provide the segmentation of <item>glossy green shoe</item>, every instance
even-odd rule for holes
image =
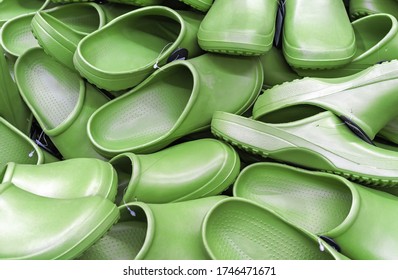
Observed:
[[[298,68],[322,69],[335,68],[348,63],[353,59],[356,51],[356,38],[344,5],[343,1],[317,0],[290,0],[285,2],[286,8],[286,14],[284,19],[283,44],[283,49],[286,60],[292,66]]]
[[[30,1],[22,0],[4,0],[0,2],[0,27],[7,21],[17,16],[35,12],[44,9],[50,2],[50,0],[28,0]]]
[[[18,164],[13,162],[9,162],[4,173],[0,178],[2,183],[9,182],[21,189],[34,194],[47,197],[63,199],[70,199],[91,196],[100,196],[112,201],[115,199],[117,188],[117,175],[111,164],[98,159],[86,158],[78,158],[46,164],[37,165],[25,164]]]
[[[79,43],[84,37],[101,28],[106,24],[106,16],[100,5],[93,3],[78,3],[60,6],[47,10],[36,13],[31,22],[31,28],[40,45],[45,51],[48,54],[66,66],[74,70],[73,57]]]
[[[270,124],[223,112],[216,112],[213,117],[212,124],[212,132],[217,136],[234,145],[254,153],[280,161],[307,168],[337,174],[365,185],[383,188],[387,191],[391,188],[398,187],[398,153],[380,148],[366,142],[358,137],[336,116],[332,112],[326,111],[298,120],[277,124]]]
[[[41,48],[34,48],[24,53],[17,61],[15,68],[15,73],[16,79],[21,95],[44,131],[51,139],[64,158],[91,157],[103,159],[96,151],[90,142],[86,132],[86,128],[88,120],[92,113],[107,102],[108,100],[103,94],[91,85],[83,80],[77,73],[72,71],[49,56]]]
[[[289,224],[283,217],[271,210],[244,199],[236,198],[227,198],[217,203],[207,214],[203,223],[202,235],[205,246],[212,259],[223,260],[322,260],[347,259],[315,235]]]
[[[260,55],[265,53],[271,49],[274,38],[275,28],[275,22],[278,5],[278,1],[272,0],[216,0],[201,24],[198,33],[198,42],[201,48],[210,52],[224,53],[236,55]]]
[[[189,58],[194,57],[202,53],[197,43],[197,31],[203,16],[195,13],[183,11],[177,12],[169,8],[160,6],[154,6],[139,9],[121,16],[114,20],[103,28],[89,35],[80,42],[74,57],[74,65],[81,75],[100,88],[112,91],[116,91],[134,87],[140,83],[158,68],[165,65],[170,56],[174,54],[178,57],[176,50],[186,48]],[[186,57],[186,52],[182,56]]]
[[[242,171],[234,187],[234,195],[254,201],[276,212],[293,224],[320,236],[325,240],[329,240],[336,247],[340,248],[341,253],[352,259],[398,259],[398,244],[397,231],[398,225],[394,213],[398,206],[398,198],[392,195],[367,188],[335,175],[309,171],[284,165],[272,163],[261,163],[250,166]]]
[[[40,164],[44,162],[44,156],[42,150],[30,139],[24,134],[4,119],[0,117],[0,144],[1,142],[0,151],[0,174],[2,174],[8,162],[14,162],[22,164]]]
[[[39,259],[45,260],[56,259],[72,259],[80,255],[106,233],[119,217],[119,211],[113,203],[101,197],[89,197],[66,200],[43,197],[25,191],[9,183],[2,183],[0,187],[0,259],[28,260]]]
[[[113,100],[95,112],[89,120],[88,129],[90,139],[100,152],[107,156],[120,154],[124,152],[149,153],[157,151],[165,147],[177,139],[194,132],[200,131],[209,127],[213,113],[218,110],[222,110],[239,114],[244,113],[253,103],[262,87],[263,74],[260,59],[248,57],[225,56],[210,54],[206,54],[196,58],[184,61],[178,61],[168,64],[157,71],[137,87],[119,98]]]
[[[398,4],[396,0],[350,0],[349,10],[351,19],[357,19],[371,14],[382,13],[387,13],[392,15],[397,18],[398,16]]]
[[[213,0],[178,0],[192,7],[197,10],[204,12],[206,12],[209,10],[213,3]]]
[[[278,85],[283,83],[292,81],[296,79],[300,79],[301,78],[297,73],[293,71],[287,63],[283,55],[282,51],[274,47],[272,47],[268,52],[260,57],[264,72],[264,88],[270,88],[276,85]]]
[[[96,244],[89,249],[85,253],[80,259],[101,260],[131,260],[135,259],[140,260],[204,260],[210,258],[204,247],[201,236],[201,228],[204,217],[209,210],[218,202],[226,198],[225,196],[216,196],[183,202],[163,204],[147,204],[140,202],[130,203],[119,207],[121,216],[119,222]]]
[[[187,142],[170,147],[153,154],[145,155],[137,155],[130,153],[121,154],[117,156],[110,161],[118,173],[119,185],[119,189],[118,193],[123,196],[117,200],[125,203],[139,201],[150,203],[166,203],[190,200],[219,194],[230,186],[239,174],[240,166],[239,156],[233,148],[217,140],[211,139],[202,139],[194,141]]]
[[[253,109],[253,118],[267,122],[277,122],[281,123],[290,121],[292,118],[299,119],[318,111],[329,110],[339,117],[344,118],[357,125],[369,139],[374,139],[375,135],[392,120],[398,123],[396,104],[398,104],[398,60],[393,61],[374,66],[354,75],[342,78],[333,78],[329,79],[315,78],[306,78],[281,85],[265,91],[257,100]]]
[[[0,47],[0,117],[2,117],[24,133],[28,135],[31,127],[32,119],[32,114],[22,99],[19,93],[17,86],[14,81],[10,73],[9,65],[5,56],[2,49]]]
[[[344,66],[336,69],[321,70],[301,69],[294,69],[300,76],[319,77],[343,77],[357,73],[367,68],[379,63],[396,59],[398,59],[398,21],[394,16],[387,14],[374,14],[359,19],[353,22],[352,26],[355,32],[357,50],[351,62]]]

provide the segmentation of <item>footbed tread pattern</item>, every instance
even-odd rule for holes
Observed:
[[[233,207],[220,207],[211,213],[211,218],[208,222],[206,231],[207,239],[212,250],[217,259],[270,259],[279,260],[288,259],[292,260],[297,259],[327,259],[331,256],[322,252],[318,248],[317,243],[305,236],[289,225],[280,220],[271,214],[266,214],[260,207],[242,207],[238,204]]]
[[[370,187],[389,188],[398,187],[398,180],[389,180],[369,177],[362,175],[354,174],[344,171],[319,169],[318,171],[335,174],[360,184],[362,184]],[[273,156],[261,150],[251,146],[233,140],[223,134],[212,127],[211,130],[213,134],[218,138],[240,149],[255,155],[259,155],[265,158],[271,157]],[[282,163],[287,163],[286,161]],[[277,159],[274,160],[278,161]]]

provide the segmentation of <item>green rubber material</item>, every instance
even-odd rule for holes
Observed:
[[[218,260],[323,260],[346,259],[327,245],[314,235],[309,233],[290,224],[274,212],[250,201],[239,198],[227,198],[217,203],[207,214],[203,223],[202,232],[202,237],[206,248],[212,258]],[[324,251],[319,248],[321,243]]]
[[[313,111],[320,110],[327,110],[332,112],[338,116],[345,116],[358,125],[367,135],[370,139],[374,139],[375,135],[392,120],[398,122],[396,106],[398,102],[398,96],[396,88],[398,87],[398,59],[390,62],[386,62],[367,69],[357,74],[341,78],[306,78],[277,86],[265,91],[257,100],[253,109],[253,118],[261,120],[265,122],[287,122],[292,118],[296,118],[304,117]],[[308,108],[313,106],[318,108]]]
[[[350,0],[349,9],[350,17],[353,19],[357,19],[371,14],[382,13],[387,13],[392,15],[397,18],[398,16],[398,6],[396,0]]]
[[[94,3],[77,3],[57,7],[36,13],[31,24],[32,31],[41,46],[45,52],[66,66],[74,70],[73,57],[79,43],[83,38],[98,29],[102,28],[106,23],[106,15],[100,6]]]
[[[13,126],[8,122],[4,119],[0,117],[0,142],[2,146],[0,150],[0,174],[3,174],[7,163],[10,162],[14,162],[24,164],[40,164],[44,162],[44,156],[42,150],[30,139],[23,133]]]
[[[61,199],[70,199],[91,196],[98,196],[103,197],[111,201],[114,201],[117,189],[117,175],[111,164],[98,159],[88,158],[78,158],[40,165],[22,164],[11,162],[7,164],[5,172],[0,176],[0,183],[10,182],[19,188],[31,193],[42,196]]]
[[[21,95],[45,133],[49,136],[64,158],[87,157],[91,157],[103,159],[97,152],[91,144],[86,131],[86,126],[89,118],[94,111],[106,103],[108,100],[103,94],[91,85],[85,82],[79,77],[77,73],[70,70],[49,56],[41,48],[35,48],[27,51],[18,59],[15,68],[15,76]]]
[[[311,169],[337,174],[367,186],[374,186],[387,189],[398,186],[398,153],[386,150],[369,144],[358,137],[337,117],[332,113],[327,111],[295,121],[279,124],[270,124],[223,112],[215,112],[211,126],[213,134],[232,144],[250,152],[282,162]]]
[[[301,78],[297,73],[293,71],[286,61],[281,50],[277,49],[276,47],[272,47],[268,52],[260,56],[260,59],[263,67],[264,73],[264,87],[269,88],[283,83],[288,82]]]
[[[234,186],[234,195],[249,199],[275,211],[292,223],[315,234],[332,238],[341,249],[341,253],[352,259],[398,259],[397,229],[398,225],[395,218],[394,211],[398,204],[398,198],[392,195],[367,188],[351,182],[339,176],[319,172],[315,172],[276,163],[258,163],[250,166],[243,170]]]
[[[398,59],[398,22],[396,18],[388,14],[374,14],[359,19],[353,22],[352,24],[355,34],[357,50],[351,62],[344,66],[336,69],[321,70],[301,69],[294,69],[299,75],[303,76],[332,78],[335,77],[343,77],[357,73],[375,64],[385,61],[389,61],[394,59]]]
[[[213,3],[213,0],[178,0],[192,7],[197,10],[204,12],[207,12],[211,7]]]
[[[22,0],[4,0],[0,2],[0,27],[8,20],[21,15],[31,13],[44,9],[50,2],[50,0],[28,0],[30,1]]]
[[[32,119],[32,115],[28,108],[22,99],[20,95],[17,87],[10,72],[9,65],[7,59],[4,55],[3,51],[0,47],[0,116],[4,118],[14,126],[27,135],[28,135],[30,130]]]
[[[204,217],[211,207],[221,200],[226,196],[215,196],[188,201],[175,203],[161,204],[147,204],[140,202],[130,203],[119,207],[121,216],[120,220],[116,225],[112,227],[108,234],[83,254],[80,259],[99,260],[131,260],[135,259],[140,260],[204,260],[209,259],[208,254],[204,247],[201,236],[201,228]]]
[[[233,148],[220,141],[213,139],[201,139],[194,141],[186,142],[167,148],[156,153],[145,155],[137,155],[130,153],[121,154],[110,160],[110,162],[116,170],[118,175],[119,189],[118,193],[124,196],[116,201],[122,201],[125,203],[139,201],[147,203],[169,203],[196,199],[201,197],[205,197],[217,195],[225,190],[234,182],[240,171],[240,163],[239,156]]]
[[[278,5],[278,0],[216,0],[213,4],[203,20],[198,31],[198,42],[201,48],[210,52],[224,53],[232,55],[260,55],[265,53],[271,49],[274,38],[275,28],[275,21]]]
[[[5,211],[0,211],[1,226],[0,231],[0,259],[28,260],[39,259],[45,260],[56,259],[73,259],[80,255],[108,231],[108,229],[119,219],[119,211],[113,203],[101,197],[88,197],[76,199],[57,199],[38,196],[20,189],[9,183],[0,184],[0,203]]]
[[[286,14],[284,19],[283,36],[283,51],[286,59],[289,64],[297,68],[323,69],[334,68],[349,63],[354,57],[356,50],[356,38],[344,5],[343,1],[317,0],[290,0],[284,1],[286,8]]]
[[[131,5],[145,7],[143,6],[148,6],[161,4],[164,0],[109,0],[109,2],[116,3],[126,4]],[[89,2],[94,1],[96,0],[51,0],[52,2],[57,3],[68,3],[85,2]]]
[[[182,11],[175,11],[167,7],[157,6],[152,6],[135,10],[119,17],[101,29],[84,38],[79,45],[74,56],[74,65],[81,75],[100,88],[110,91],[118,91],[136,86],[156,70],[155,65],[160,66],[164,65],[169,56],[178,48],[187,48],[190,58],[200,55],[202,51],[197,44],[197,31],[203,16],[197,13]]]
[[[263,83],[263,75],[261,63],[258,58],[249,57],[224,56],[212,54],[206,54],[196,58],[183,61],[176,61],[165,66],[154,73],[137,87],[120,97],[111,101],[94,113],[88,122],[88,131],[91,142],[106,156],[115,155],[125,152],[144,153],[149,153],[157,151],[165,147],[177,139],[194,132],[208,128],[214,111],[222,110],[239,114],[243,113],[251,106],[258,95]],[[217,79],[213,79],[216,72]]]

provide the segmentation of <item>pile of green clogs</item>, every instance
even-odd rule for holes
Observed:
[[[398,222],[394,217],[398,207],[398,0],[115,0],[111,1],[45,0],[2,0],[0,8],[0,259],[86,259],[90,260],[137,259],[239,260],[253,259],[318,260],[398,259]]]

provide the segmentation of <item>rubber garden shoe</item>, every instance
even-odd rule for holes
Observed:
[[[44,8],[50,4],[50,0],[31,0],[27,1],[21,0],[4,0],[0,2],[0,27],[8,20],[18,16],[38,11]]]
[[[154,73],[137,87],[120,97],[113,100],[95,112],[89,120],[88,129],[90,139],[100,152],[107,156],[120,154],[124,152],[149,153],[157,151],[167,146],[175,140],[191,133],[205,129],[209,127],[213,113],[218,110],[222,110],[239,114],[244,113],[252,104],[262,88],[263,78],[262,66],[258,58],[249,57],[224,56],[212,54],[206,54],[196,58],[183,61],[176,61],[165,66]]]
[[[259,56],[263,67],[264,73],[264,88],[270,88],[276,85],[282,84],[283,83],[292,81],[296,79],[300,79],[301,78],[297,73],[293,71],[287,63],[283,55],[282,51],[276,48],[277,47],[272,47],[266,54]]]
[[[15,68],[15,76],[21,95],[42,128],[45,134],[49,136],[64,158],[87,157],[104,158],[99,155],[91,144],[86,132],[86,128],[88,120],[92,113],[101,106],[105,104],[108,100],[103,94],[91,85],[83,80],[79,75],[61,64],[48,55],[40,48],[34,48],[24,53],[17,61]]]
[[[24,133],[27,134],[29,133],[32,121],[32,115],[28,108],[22,99],[19,93],[17,86],[14,81],[11,75],[8,63],[1,48],[0,49],[0,116],[7,120],[9,122]]]
[[[380,187],[387,191],[392,188],[398,186],[398,153],[377,147],[359,138],[332,112],[326,111],[305,118],[284,123],[270,124],[223,112],[216,112],[213,117],[212,124],[212,130],[215,135],[231,143],[248,151],[279,161],[311,169],[337,174],[365,185]]]
[[[314,71],[310,69],[294,69],[300,76],[323,77],[342,77],[354,74],[378,63],[395,59],[398,59],[398,21],[394,16],[387,14],[374,14],[359,19],[353,22],[352,26],[355,32],[357,50],[353,59],[350,63],[337,69],[319,70]]]
[[[158,68],[174,58],[194,57],[202,53],[197,43],[197,30],[203,16],[196,13],[181,11],[177,12],[167,7],[153,6],[136,10],[121,16],[114,20],[103,28],[89,35],[80,42],[74,57],[74,64],[80,74],[99,87],[111,91],[118,91],[136,86]]]
[[[319,1],[305,0],[290,0],[284,2],[286,6],[286,14],[284,19],[283,36],[283,52],[288,63],[292,66],[298,68],[323,69],[334,68],[349,63],[354,57],[356,50],[356,38],[344,5],[343,1],[317,0]]]
[[[246,168],[242,171],[234,187],[234,195],[252,200],[273,210],[295,225],[316,234],[325,240],[329,241],[335,247],[340,249],[341,253],[352,259],[398,259],[398,244],[396,235],[398,224],[393,214],[398,205],[398,197],[365,187],[347,180],[339,176],[319,172],[315,172],[274,163],[259,163]]]
[[[357,19],[371,14],[382,13],[387,13],[392,15],[397,18],[398,16],[398,4],[396,0],[350,0],[349,10],[351,19]]]
[[[103,260],[113,260],[117,259],[130,260],[134,259],[157,260],[180,260],[184,259],[193,260],[198,260],[209,259],[209,256],[204,247],[201,236],[201,228],[204,217],[211,207],[221,200],[225,199],[225,196],[215,196],[188,201],[175,203],[161,204],[147,204],[140,202],[129,203],[119,207],[120,211],[121,217],[118,223],[112,227],[108,234],[83,254],[80,259]]]
[[[212,259],[225,260],[251,260],[255,259],[260,260],[270,259],[275,260],[321,260],[348,259],[340,254],[327,244],[314,235],[302,229],[296,227],[290,224],[280,216],[271,210],[244,199],[236,198],[228,198],[218,202],[215,206],[209,210],[203,222],[202,235],[205,246]]]
[[[78,43],[85,37],[91,33],[103,27],[106,23],[106,16],[100,5],[93,3],[78,3],[74,4],[59,6],[49,10],[46,10],[36,13],[31,22],[31,28],[40,45],[47,53],[66,66],[74,70],[73,60],[73,56],[77,48]]]
[[[398,103],[398,59],[368,68],[357,74],[341,78],[306,78],[281,85],[265,91],[257,100],[253,109],[253,118],[267,122],[287,122],[292,118],[304,117],[318,111],[329,110],[350,124],[353,128],[370,142],[383,127],[393,120],[398,123],[396,107]]]
[[[178,0],[192,7],[197,10],[204,12],[206,12],[209,10],[213,3],[213,0]]]
[[[222,192],[232,184],[238,175],[240,168],[240,163],[238,155],[232,147],[214,139],[201,139],[195,141],[187,142],[170,147],[153,154],[145,155],[137,155],[130,153],[121,154],[112,159],[110,162],[116,170],[118,175],[119,189],[118,193],[124,197],[116,199],[125,203],[139,201],[150,203],[166,203],[192,200],[197,198],[216,195]]]
[[[2,183],[0,187],[0,259],[72,259],[80,255],[108,231],[111,226],[117,221],[119,214],[117,207],[109,201],[100,197],[89,197],[66,200],[43,197],[25,191],[9,183]]]
[[[278,5],[278,1],[272,0],[216,0],[206,15],[201,24],[198,33],[198,42],[201,48],[207,51],[221,53],[240,55],[260,55],[265,53],[271,49],[274,38],[275,28],[275,22]]]
[[[26,164],[19,164],[12,162],[8,163],[5,171],[0,177],[2,183],[9,182],[21,189],[34,194],[51,198],[70,199],[91,196],[100,196],[112,201],[115,199],[117,188],[117,175],[111,164],[98,159],[86,158],[78,158],[51,163],[38,165]]]

